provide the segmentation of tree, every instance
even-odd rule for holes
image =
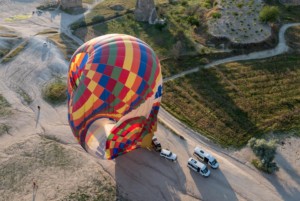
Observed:
[[[274,140],[272,140],[268,142],[266,140],[262,139],[251,138],[248,142],[248,144],[252,149],[255,154],[259,159],[254,159],[252,162],[252,163],[255,167],[264,171],[268,173],[273,173],[273,172],[278,170],[277,164],[274,162],[273,161],[275,157],[276,151],[276,141]]]
[[[259,15],[259,19],[264,22],[275,22],[278,18],[280,13],[278,7],[274,6],[264,6],[260,12]]]

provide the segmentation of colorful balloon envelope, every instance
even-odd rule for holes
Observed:
[[[153,134],[156,130],[157,118],[162,92],[162,79],[160,63],[156,55],[149,45],[137,38],[128,35],[118,34],[109,34],[92,39],[81,46],[74,54],[71,59],[69,67],[68,86],[68,117],[70,126],[74,135],[82,147],[88,152],[101,158],[112,159],[118,156],[140,147],[150,147],[151,145]]]

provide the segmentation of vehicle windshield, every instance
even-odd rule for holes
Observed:
[[[202,171],[205,175],[208,171],[208,170],[206,166],[205,169],[202,170]]]
[[[172,152],[171,152],[166,156],[171,157],[172,156]]]
[[[214,159],[210,162],[212,166],[213,165],[214,165],[218,162]]]

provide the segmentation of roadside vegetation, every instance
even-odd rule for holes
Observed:
[[[10,134],[10,132],[9,132],[11,128],[12,127],[4,123],[1,123],[0,126],[0,137],[5,134]]]
[[[2,117],[7,115],[11,113],[10,108],[11,106],[5,98],[0,94],[0,116]]]
[[[21,43],[14,49],[5,55],[2,60],[2,63],[6,63],[10,61],[16,56],[27,46],[28,42],[28,40],[26,40]]]
[[[300,91],[300,69],[298,68],[300,64],[299,54],[285,55],[275,57],[268,59],[245,62],[231,63],[213,68],[209,69],[202,69],[198,72],[176,80],[168,82],[164,84],[164,95],[162,99],[162,106],[176,117],[194,129],[223,146],[229,146],[240,147],[246,144],[251,137],[257,137],[262,135],[271,131],[294,131],[300,136],[300,101],[299,97]]]
[[[59,33],[61,34],[56,34],[49,37],[50,40],[54,42],[57,47],[61,50],[66,60],[69,61],[71,58],[73,54],[77,49],[79,46],[76,42],[65,34],[63,33]]]
[[[55,80],[47,84],[42,90],[43,98],[50,103],[55,105],[58,104],[63,103],[67,98],[67,86],[65,82],[60,78],[55,78]]]
[[[266,140],[262,139],[251,138],[248,143],[248,144],[258,158],[259,159],[254,159],[252,160],[252,164],[258,169],[270,174],[278,170],[279,169],[276,163],[274,160],[276,152],[276,140],[271,140],[267,142]]]

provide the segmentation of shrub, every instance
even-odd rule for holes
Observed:
[[[200,24],[198,19],[194,16],[190,16],[186,18],[188,19],[187,20],[190,25],[192,25],[199,26]]]
[[[279,16],[279,11],[278,7],[274,6],[264,6],[260,12],[259,15],[259,19],[264,22],[273,22],[277,20]]]
[[[54,104],[58,104],[63,102],[67,99],[66,90],[67,92],[67,87],[66,83],[61,80],[62,79],[57,78],[52,82],[45,86],[44,90],[43,91],[43,95],[44,99],[50,103]]]
[[[217,12],[213,12],[215,13],[212,13],[212,17],[215,18],[221,18],[221,13]]]
[[[255,167],[268,173],[273,173],[273,172],[278,170],[278,168],[275,162],[273,162],[276,152],[276,141],[274,140],[272,140],[268,142],[266,140],[262,139],[251,138],[248,142],[248,144],[252,149],[254,153],[259,159],[254,159],[252,162],[252,163]]]

